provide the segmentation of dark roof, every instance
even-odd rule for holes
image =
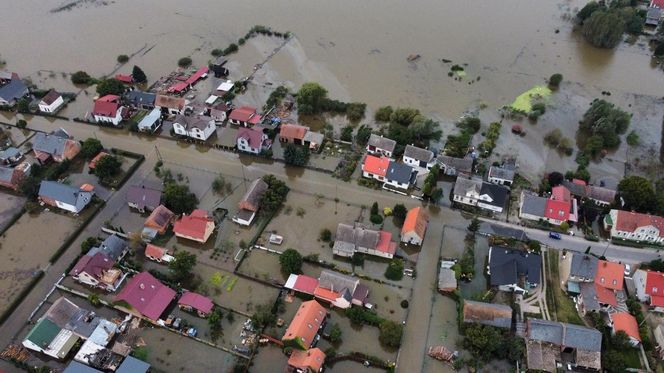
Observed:
[[[353,299],[361,301],[363,303],[365,302],[369,295],[369,291],[370,291],[369,287],[361,283],[358,283],[352,295]]]
[[[500,185],[498,185],[486,182],[483,182],[480,191],[480,195],[487,195],[491,197],[493,201],[489,203],[488,201],[482,200],[483,203],[488,203],[495,206],[504,207],[509,195],[509,189]]]
[[[490,252],[489,263],[491,276],[491,286],[507,285],[517,283],[519,276],[525,276],[529,283],[540,283],[541,263],[542,260],[540,255],[535,254],[503,247],[490,247]]]
[[[536,216],[541,216],[543,217],[546,210],[546,205],[547,199],[530,193],[522,192],[521,200],[521,213],[524,213]]]
[[[473,159],[469,158],[458,158],[445,155],[439,155],[437,159],[438,164],[453,168],[459,172],[470,173],[472,170]]]
[[[369,146],[373,146],[390,152],[394,151],[396,145],[396,141],[379,135],[371,134],[367,144]]]
[[[413,173],[413,168],[410,166],[392,161],[389,165],[387,170],[386,177],[387,180],[399,182],[400,183],[409,184],[411,180]]]
[[[570,276],[580,277],[590,279],[594,279],[597,270],[598,260],[596,257],[589,255],[577,253],[574,253],[571,261]]]
[[[261,200],[268,188],[267,183],[260,178],[258,178],[251,183],[247,191],[239,203],[239,208],[257,212],[260,207]]]
[[[177,123],[188,129],[191,128],[197,128],[203,130],[209,126],[210,122],[214,122],[214,119],[208,116],[191,116],[177,115],[174,123]]]
[[[513,310],[510,306],[499,304],[495,304],[468,300],[464,300],[463,305],[463,321],[469,323],[477,323],[504,328],[511,328]]]
[[[98,247],[94,247],[89,251],[88,255],[93,255],[99,252],[103,253],[105,255],[110,259],[116,262],[128,246],[125,240],[114,234],[105,239]]]
[[[336,292],[340,292],[345,289],[349,289],[347,290],[353,293],[360,281],[355,278],[332,271],[328,270],[322,270],[319,279],[319,287],[321,288],[330,290]]]
[[[403,156],[411,158],[428,163],[432,161],[434,157],[434,153],[432,151],[425,149],[413,146],[414,145],[406,145]]]
[[[588,196],[589,198],[607,203],[611,203],[614,202],[617,191],[608,188],[596,186],[588,186]]]
[[[600,306],[597,295],[596,288],[594,283],[581,283],[579,286],[580,291],[586,311],[596,311],[600,310]]]
[[[515,175],[515,171],[510,169],[495,166],[491,166],[489,170],[488,178],[489,176],[489,178],[493,177],[505,180],[513,181]]]
[[[138,359],[128,355],[116,371],[116,373],[146,373],[150,368],[150,364]]]
[[[155,102],[156,96],[154,93],[146,92],[137,90],[133,90],[126,93],[124,97],[128,102],[134,105],[144,105],[153,106]]]
[[[76,361],[72,361],[63,372],[64,373],[102,373],[102,371],[98,370]]]
[[[58,92],[53,89],[51,89],[41,100],[40,102],[42,102],[47,105],[50,105],[57,100],[61,96]]]
[[[569,190],[571,194],[580,197],[585,197],[586,195],[586,186],[567,180],[564,180],[562,184],[565,187]]]
[[[60,156],[64,154],[67,142],[69,141],[69,137],[67,133],[63,128],[50,134],[47,134],[39,132],[33,138],[33,150],[57,156]]]
[[[0,98],[8,102],[11,102],[22,97],[28,93],[28,88],[24,82],[17,76],[14,76],[10,82],[0,87]]]
[[[156,189],[151,188],[144,185],[142,186],[131,186],[127,192],[127,200],[129,203],[136,204],[140,210],[141,209],[148,207],[156,208],[160,203],[161,197],[161,191]]]
[[[528,326],[527,331],[527,339],[551,343],[556,345],[592,351],[601,351],[602,334],[598,330],[582,326],[552,321],[537,319],[529,319],[527,322]]]
[[[45,180],[40,183],[39,197],[44,197],[72,205],[80,208],[79,204],[84,202],[88,203],[92,193],[83,191],[78,188],[66,184]],[[88,197],[86,202],[85,199],[86,195]]]

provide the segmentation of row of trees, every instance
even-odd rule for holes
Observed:
[[[124,84],[116,79],[110,78],[96,79],[92,77],[85,71],[77,71],[71,75],[71,80],[73,84],[82,85],[90,85],[97,84],[97,93],[101,96],[108,94],[120,95],[124,92],[125,88]],[[134,66],[132,70],[132,78],[134,82],[139,84],[147,82],[147,77],[143,70],[139,66]]]
[[[578,22],[582,25],[582,33],[585,39],[594,46],[602,48],[613,48],[619,44],[624,33],[635,35],[639,35],[642,31],[645,18],[645,12],[634,7],[630,2],[617,0],[619,1],[612,1],[609,8],[597,2],[592,1],[587,4],[578,12],[577,17]]]
[[[345,114],[350,121],[358,121],[365,117],[366,104],[357,102],[347,103],[331,99],[327,97],[327,90],[317,83],[313,82],[308,82],[303,84],[297,93],[297,97],[298,113],[308,115],[313,115],[325,112],[329,112],[337,114]]]

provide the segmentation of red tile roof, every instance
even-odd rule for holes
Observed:
[[[168,227],[172,222],[175,216],[175,214],[163,205],[158,205],[152,212],[145,221],[144,226],[151,228],[158,229],[162,235]]]
[[[315,287],[317,288],[314,291],[314,296],[322,299],[329,302],[333,302],[339,298],[339,293],[332,291],[331,290],[319,287]]]
[[[102,158],[109,155],[108,153],[101,151],[103,152],[98,153],[89,163],[89,169],[93,169],[92,170],[96,167],[97,162]]]
[[[552,188],[552,193],[551,198],[555,200],[560,201],[570,202],[572,198],[571,193],[566,187],[561,185],[562,186],[557,186]]]
[[[119,96],[113,95],[107,95],[98,99],[95,103],[93,110],[93,115],[97,115],[112,118],[116,116],[117,112],[120,107],[119,102]]]
[[[173,230],[176,234],[180,234],[185,236],[197,238],[204,240],[208,222],[212,221],[212,216],[211,218],[206,210],[196,209],[189,215],[183,215],[179,220],[175,222]]]
[[[263,144],[263,131],[261,128],[251,127],[242,127],[238,129],[236,140],[240,138],[244,138],[248,142],[250,147],[256,149],[260,149]]]
[[[603,287],[613,290],[623,290],[624,270],[624,265],[599,259],[595,279],[595,283]]]
[[[176,292],[163,284],[147,272],[141,272],[130,279],[125,286],[117,296],[115,300],[121,300],[126,302],[143,316],[153,320],[157,320],[176,296]]]
[[[551,199],[547,199],[545,206],[545,210],[544,214],[546,218],[553,219],[563,221],[567,221],[569,218],[571,206],[570,202],[563,201]]]
[[[319,372],[323,365],[326,356],[324,352],[318,348],[314,348],[306,351],[297,350],[293,350],[292,354],[288,360],[288,365],[295,368],[300,369],[304,371]]]
[[[578,179],[574,179],[573,178],[572,183],[579,185],[586,186],[587,184],[584,180]]]
[[[73,268],[69,273],[72,276],[77,276],[82,273],[86,273],[95,278],[100,278],[105,270],[112,268],[115,262],[107,257],[104,253],[99,252],[92,256],[86,255],[82,256]]]
[[[133,83],[133,79],[132,75],[118,74],[116,76],[115,74],[115,79],[123,83],[127,83],[129,84]]]
[[[183,91],[187,89],[190,86],[185,82],[178,82],[174,84],[167,88],[167,92],[172,93],[178,93]]]
[[[200,294],[188,291],[187,290],[180,298],[178,302],[179,305],[183,305],[191,307],[203,313],[207,314],[211,312],[214,305],[212,300]]]
[[[295,139],[302,140],[309,129],[308,127],[295,124],[283,124],[280,128],[280,132],[279,134],[280,138],[291,139]]]
[[[312,295],[314,294],[317,287],[319,283],[318,279],[314,278],[304,275],[298,275],[297,279],[293,287],[297,291]]]
[[[384,177],[386,176],[388,167],[389,167],[390,159],[386,157],[376,157],[372,155],[367,155],[365,159],[364,163],[362,167],[362,170],[371,174],[372,174]]]
[[[664,0],[652,0],[650,6],[652,7],[656,7],[662,9],[664,9]]]
[[[646,280],[645,293],[652,297],[664,297],[664,273],[657,272],[653,271],[648,271],[647,273]]]
[[[175,97],[163,95],[157,95],[155,101],[155,106],[166,108],[181,110],[185,107],[185,99],[181,97]]]
[[[637,230],[638,228],[648,226],[655,226],[659,231],[659,236],[664,238],[664,218],[656,216],[620,210],[618,210],[615,225],[615,229],[619,231],[633,232]]]
[[[252,107],[248,106],[243,106],[236,109],[233,109],[229,115],[229,120],[233,120],[243,122],[248,122],[252,117],[252,116],[256,115],[256,109]]]
[[[612,315],[613,327],[615,332],[623,331],[629,336],[641,342],[641,338],[639,332],[638,324],[636,318],[627,312],[619,312]]]
[[[186,81],[187,84],[193,84],[201,78],[201,77],[209,72],[209,68],[206,66],[204,66],[200,68],[192,75]]]
[[[606,288],[595,283],[595,288],[598,301],[603,304],[607,304],[613,306],[617,306],[617,299],[614,291]]]
[[[145,256],[159,259],[163,257],[167,252],[168,251],[164,248],[151,244],[147,244],[146,248],[145,249]]]
[[[321,325],[324,321],[327,315],[327,310],[315,300],[310,300],[302,303],[296,313],[282,338],[283,341],[296,339],[300,341],[302,345],[306,348],[310,347]]]
[[[376,250],[381,252],[388,253],[394,255],[396,252],[396,243],[392,241],[392,233],[380,230],[379,233],[379,239],[376,246]]]
[[[405,234],[414,231],[419,237],[423,238],[426,230],[429,218],[425,211],[421,207],[417,207],[408,211],[407,215],[402,228],[402,234]]]

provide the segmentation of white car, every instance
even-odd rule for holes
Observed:
[[[628,264],[623,265],[625,266],[624,275],[625,277],[629,277],[631,273],[631,266]]]

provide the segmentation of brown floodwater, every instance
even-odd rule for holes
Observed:
[[[254,24],[264,24],[277,30],[294,32],[298,37],[269,63],[278,79],[291,80],[295,85],[309,79],[322,80],[337,98],[367,102],[373,109],[381,104],[412,105],[442,117],[455,117],[469,105],[480,100],[496,107],[509,103],[515,96],[559,71],[568,80],[612,91],[623,91],[662,96],[664,72],[651,67],[649,53],[643,45],[622,45],[614,51],[600,50],[590,46],[572,32],[572,23],[566,18],[586,1],[510,0],[500,1],[422,0],[415,3],[395,0],[336,1],[332,2],[293,0],[270,2],[255,0],[235,1],[201,0],[187,4],[177,0],[111,1],[86,0],[70,10],[50,12],[70,1],[52,0],[25,0],[14,4],[0,26],[0,58],[7,60],[7,68],[39,81],[38,70],[53,71],[58,86],[67,84],[61,73],[83,69],[96,76],[112,73],[116,68],[116,57],[121,54],[133,55],[131,61],[118,70],[126,74],[134,64],[140,65],[152,80],[171,72],[180,56],[191,55],[197,65],[207,63],[211,49],[224,47],[241,36]],[[250,71],[259,53],[242,52],[249,49],[264,50],[265,44],[255,41],[234,57],[240,71]],[[459,83],[446,75],[453,63],[466,64],[467,78]],[[405,61],[410,54],[421,54],[417,62]],[[51,73],[41,72],[41,78]],[[441,59],[454,61],[445,64]]]

